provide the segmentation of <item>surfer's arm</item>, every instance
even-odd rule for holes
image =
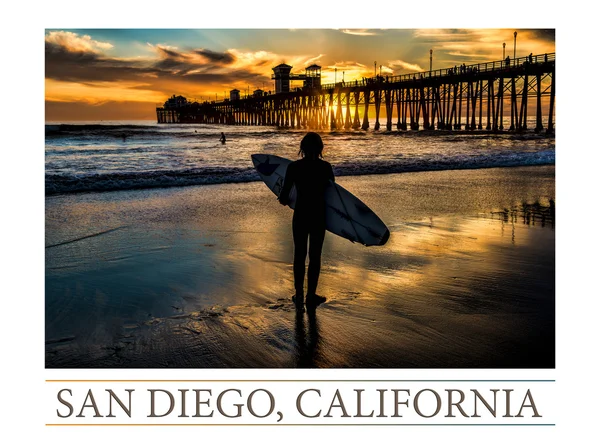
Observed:
[[[291,189],[293,185],[293,167],[291,163],[287,169],[285,177],[283,186],[279,196],[279,202],[283,205],[289,205],[289,196]]]
[[[328,163],[329,167],[328,169],[329,169],[328,173],[329,175],[329,179],[333,182],[335,182],[335,179],[333,171],[331,164]]]

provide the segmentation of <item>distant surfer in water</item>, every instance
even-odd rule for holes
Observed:
[[[224,143],[225,145],[226,139],[224,132],[221,133],[220,141],[223,145]]]
[[[309,132],[301,141],[299,153],[302,157],[288,166],[283,186],[279,200],[281,204],[285,205],[289,204],[289,195],[293,185],[296,186],[297,196],[292,225],[294,244],[294,259],[293,268],[294,274],[295,294],[292,298],[297,308],[302,308],[304,304],[304,287],[305,265],[307,251],[309,256],[308,275],[308,284],[306,296],[306,306],[313,309],[327,299],[316,294],[321,264],[321,254],[325,233],[325,190],[330,180],[335,181],[331,164],[322,159],[323,143],[321,137],[317,133]]]

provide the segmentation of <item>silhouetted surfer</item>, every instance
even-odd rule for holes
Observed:
[[[226,139],[224,132],[221,133],[220,141],[223,145],[224,143],[225,145]]]
[[[304,286],[305,264],[307,252],[309,256],[308,277],[308,284],[306,296],[306,304],[310,309],[325,301],[325,297],[318,296],[316,292],[320,270],[321,254],[325,233],[325,190],[330,180],[335,181],[331,165],[322,159],[323,143],[321,137],[314,132],[310,132],[302,139],[299,153],[303,158],[292,163],[288,166],[284,183],[279,200],[281,204],[287,205],[292,186],[296,185],[297,197],[293,218],[294,260],[293,268],[294,272],[295,295],[293,299],[298,309],[304,305]],[[309,246],[307,251],[307,242]]]

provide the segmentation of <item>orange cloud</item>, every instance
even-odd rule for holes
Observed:
[[[366,29],[343,29],[340,31],[346,34],[360,36],[373,36],[378,35],[377,33],[370,31]]]
[[[322,84],[334,83],[334,81],[340,82],[342,79],[347,82],[350,82],[356,80],[362,80],[363,77],[372,77],[374,74],[374,67],[369,66],[355,61],[341,61],[331,65],[329,65],[323,68],[322,77]],[[337,68],[337,76],[335,71]]]
[[[409,63],[402,60],[391,60],[393,61],[388,61],[388,66],[393,70],[405,70],[419,72],[424,71],[424,70],[420,65],[416,64]]]
[[[435,58],[437,53],[442,53],[447,57],[454,57],[453,63],[456,63],[456,57],[465,61],[479,62],[502,59],[503,45],[501,44],[506,43],[505,53],[512,58],[514,50],[514,29],[468,29],[460,30],[438,29],[424,29],[414,31],[415,39],[431,43]],[[554,30],[541,30],[517,30],[516,51],[518,57],[524,57],[530,53],[537,54],[551,53],[555,51]]]

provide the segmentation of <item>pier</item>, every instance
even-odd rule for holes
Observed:
[[[158,123],[246,125],[254,125],[317,130],[370,130],[369,118],[375,118],[374,130],[380,130],[382,125],[387,130],[453,130],[522,131],[533,129],[538,132],[554,133],[555,83],[555,53],[550,53],[476,64],[456,66],[435,70],[395,76],[381,75],[354,81],[320,85],[320,67],[314,65],[306,68],[306,74],[290,74],[291,66],[283,65],[273,68],[276,90],[273,94],[258,90],[252,95],[241,99],[237,90],[231,91],[230,99],[210,102],[190,102],[183,97],[173,97],[156,109]],[[289,81],[304,80],[304,87],[290,87]],[[528,119],[535,115],[535,126],[528,129]],[[510,124],[506,128],[503,117],[510,115]]]

